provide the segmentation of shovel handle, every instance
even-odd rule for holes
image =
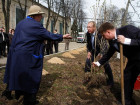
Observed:
[[[122,101],[122,105],[125,105],[124,90],[124,73],[123,60],[123,46],[124,45],[120,44],[120,65],[121,69],[120,67],[121,71],[121,95]]]

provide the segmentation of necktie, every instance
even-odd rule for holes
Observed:
[[[93,33],[91,37],[92,49],[94,49],[94,39],[95,35]]]
[[[117,39],[113,40],[113,45],[118,51],[119,49],[117,42]]]
[[[4,41],[5,41],[4,35],[2,31],[3,42]]]

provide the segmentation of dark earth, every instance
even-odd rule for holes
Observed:
[[[44,59],[44,69],[50,73],[42,77],[42,80],[40,86],[40,88],[37,95],[37,99],[39,100],[39,104],[37,105],[121,105],[120,102],[121,98],[120,77],[120,64],[119,59],[117,59],[115,54],[110,60],[110,63],[113,71],[114,79],[115,83],[113,87],[111,87],[107,86],[106,81],[106,75],[104,74],[104,70],[101,66],[101,68],[95,68],[95,70],[91,75],[90,73],[91,80],[87,83],[83,84],[84,79],[85,81],[85,76],[84,69],[87,51],[85,50],[76,55],[73,55],[77,58],[65,58],[61,56],[63,54],[52,55],[45,58]],[[4,97],[0,97],[0,105],[22,105],[23,97],[22,97],[18,100],[14,99],[12,100],[8,100]],[[46,61],[53,57],[58,57],[62,59],[66,64],[61,65],[57,64],[51,64]],[[4,89],[6,85],[3,82],[4,69],[3,69],[1,70],[0,71],[0,95]],[[133,105],[140,105],[140,91],[139,90],[135,91],[134,92],[133,97],[135,104]],[[14,92],[12,92],[12,96],[14,97]]]

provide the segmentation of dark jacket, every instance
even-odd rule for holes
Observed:
[[[30,93],[35,93],[38,91],[42,74],[43,62],[43,44],[44,40],[57,40],[61,41],[63,40],[63,36],[61,35],[51,33],[46,30],[41,23],[34,20],[34,19],[27,18],[19,22],[19,23],[16,28],[15,33],[13,37],[12,42],[9,53],[7,61],[6,69],[4,79],[4,83],[10,84],[9,85],[9,90],[19,90],[24,91]]]
[[[92,47],[91,36],[91,34],[87,32],[86,37],[87,35],[87,51],[92,53],[94,56],[95,50],[96,52],[96,56],[99,52],[100,54],[101,48],[100,50],[101,45],[100,47],[101,43],[101,39],[103,37],[99,34],[97,35],[96,40],[96,47],[95,47],[95,37],[94,40],[94,48],[96,48],[96,49],[97,50],[93,49]],[[105,47],[106,47],[106,46],[105,45]]]
[[[8,34],[4,32],[3,34],[5,39],[4,40],[1,32],[0,33],[0,43],[4,42],[2,41],[9,42],[9,38]]]
[[[119,35],[123,35],[127,38],[130,38],[131,40],[131,41],[130,45],[123,45],[123,52],[124,56],[128,58],[128,60],[131,60],[140,61],[140,29],[131,25],[129,25],[116,29],[116,34]],[[108,51],[99,61],[100,64],[103,64],[110,59],[115,52],[116,51],[120,52],[120,47],[118,42],[116,41],[118,40],[111,40],[109,41],[110,47]],[[117,45],[118,48],[117,49],[115,45]]]

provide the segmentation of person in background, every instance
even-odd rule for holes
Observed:
[[[14,37],[13,37],[8,56],[7,61],[4,78],[4,83],[8,84],[7,85],[7,87],[3,96],[6,96],[6,92],[7,93],[14,90],[15,92],[15,98],[18,100],[21,95],[23,95],[23,104],[26,105],[34,105],[38,103],[38,101],[36,99],[36,95],[39,89],[41,79],[42,75],[43,62],[43,58],[44,50],[43,52],[44,46],[44,40],[57,40],[61,41],[66,38],[72,38],[69,34],[63,35],[58,34],[54,34],[46,30],[40,22],[43,16],[41,15],[44,14],[44,13],[39,6],[35,5],[32,5],[29,9],[29,10],[27,18],[19,22],[16,27]]]
[[[3,37],[2,32],[2,28],[0,28],[0,59],[2,55],[2,47]]]
[[[48,54],[53,54],[53,41],[51,40],[47,40],[47,44],[48,48],[47,47],[48,50],[46,51],[50,53]]]
[[[96,23],[94,21],[90,21],[89,23],[88,21],[87,29],[88,31],[86,35],[87,37],[87,57],[85,65],[85,73],[88,74],[91,72],[91,62],[95,61],[94,60],[94,55],[95,53],[95,57],[99,54],[101,58],[101,55],[105,53],[108,48],[107,44],[105,42],[104,46],[101,46],[105,49],[101,49],[100,43],[101,41],[100,42],[101,38],[101,35],[97,35],[96,40],[97,40],[95,43],[95,37],[96,31],[95,33],[96,29]],[[108,77],[107,81],[107,85],[110,87],[112,87],[114,84],[113,76],[111,68],[108,62],[104,65],[105,73],[106,73]],[[90,78],[87,78],[86,80],[86,77],[84,83],[89,82]]]
[[[0,51],[1,55],[2,56],[6,57],[6,51],[9,52],[9,38],[7,33],[5,33],[5,30],[3,26],[0,30],[0,45],[1,53]],[[6,48],[6,44],[7,46],[7,51]]]
[[[14,35],[14,31],[16,30],[13,29],[9,29],[9,35],[8,33],[9,39],[9,47],[11,45],[12,39]]]
[[[58,53],[58,45],[59,41],[53,41],[54,46],[55,50],[55,53]],[[58,34],[57,29],[55,29],[54,32],[54,34]]]
[[[64,40],[65,44],[65,51],[70,49],[69,48],[70,39],[66,39]]]
[[[119,43],[123,44],[123,54],[128,60],[127,64],[124,70],[124,87],[125,101],[125,105],[133,105],[132,96],[133,92],[134,84],[137,78],[137,77],[140,73],[140,29],[136,27],[131,25],[127,25],[123,27],[119,28],[116,29],[111,23],[107,22],[105,22],[100,26],[99,31],[104,38],[108,40],[109,40],[109,44],[110,46],[108,52],[104,55],[103,56],[99,61],[95,62],[93,62],[93,67],[102,65],[110,59],[116,51],[119,52],[120,52]]]

